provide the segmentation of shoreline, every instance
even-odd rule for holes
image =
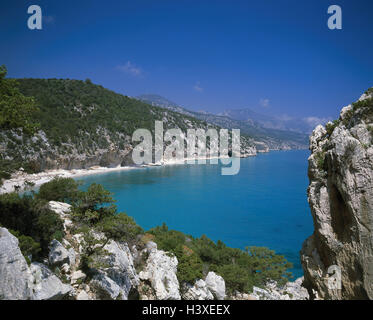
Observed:
[[[207,160],[205,161],[220,159],[225,159],[229,157],[205,157],[196,159],[186,158],[182,160],[165,160],[160,163],[154,163],[139,165],[125,166],[109,167],[93,166],[87,169],[54,169],[48,170],[38,173],[30,174],[20,171],[13,173],[11,178],[3,181],[3,183],[0,187],[0,194],[15,192],[23,192],[26,188],[25,182],[30,182],[34,184],[31,188],[32,189],[50,181],[56,177],[73,178],[111,172],[131,170],[153,167],[156,167],[172,165],[188,164],[188,161],[195,161],[197,165],[199,160]],[[257,156],[255,155],[249,155],[246,157],[253,156]],[[18,190],[15,190],[18,186]]]

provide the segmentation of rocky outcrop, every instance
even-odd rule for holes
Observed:
[[[307,289],[303,287],[304,278],[302,277],[293,282],[288,282],[283,286],[278,286],[277,282],[274,281],[268,282],[264,289],[253,286],[253,291],[250,295],[250,299],[261,300],[309,300],[309,295]]]
[[[214,297],[208,288],[206,283],[204,280],[200,279],[198,280],[197,280],[193,286],[191,284],[185,283],[183,286],[183,291],[182,298],[186,300],[212,300],[215,298]]]
[[[75,261],[75,253],[72,251],[68,251],[59,241],[55,240],[54,240],[50,243],[49,250],[49,264],[52,266],[61,266],[65,264],[69,265],[74,263]]]
[[[32,299],[32,277],[27,263],[18,246],[18,239],[14,236],[5,228],[0,228],[0,299],[9,300],[27,300]]]
[[[34,293],[33,298],[35,300],[60,300],[64,298],[73,293],[73,289],[70,285],[62,283],[62,281],[55,275],[52,272],[49,268],[44,265],[40,263],[33,262],[30,267],[33,278],[33,289]]]
[[[118,243],[114,241],[110,241],[104,248],[108,254],[103,263],[107,265],[108,267],[98,271],[94,276],[90,284],[91,287],[96,288],[98,297],[102,299],[117,299],[126,300],[130,298],[135,298],[136,294],[136,288],[139,283],[139,278],[135,269],[132,255],[127,245],[123,243]]]
[[[357,103],[343,108],[339,119],[333,123],[328,123],[326,127],[318,126],[310,137],[309,178],[308,198],[314,222],[314,234],[304,242],[301,254],[301,258],[305,276],[305,284],[313,298],[318,297],[325,299],[373,299],[373,148],[372,143],[373,121],[373,109],[372,88],[357,101]]]
[[[139,276],[141,280],[145,281],[150,283],[154,291],[156,299],[161,300],[180,300],[181,298],[179,291],[179,283],[176,275],[178,262],[176,257],[172,255],[161,250],[158,250],[155,243],[151,243],[149,255],[144,270],[140,272]]]
[[[225,281],[222,277],[218,275],[213,272],[209,272],[206,277],[205,281],[207,287],[212,294],[216,300],[224,300],[226,295]]]

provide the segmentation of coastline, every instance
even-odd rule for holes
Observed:
[[[69,170],[65,169],[56,169],[48,170],[38,173],[30,174],[20,171],[13,173],[11,178],[3,181],[3,183],[0,187],[0,194],[10,193],[16,191],[15,188],[19,187],[17,192],[25,191],[26,187],[25,183],[30,182],[34,185],[30,188],[32,189],[50,181],[51,180],[56,177],[73,178],[110,172],[130,170],[153,167],[157,166],[176,165],[184,164],[190,161],[221,159],[227,158],[229,157],[201,157],[196,159],[186,158],[182,160],[165,160],[159,163],[153,163],[140,165],[126,166],[108,167],[94,166],[87,169],[73,169]],[[248,155],[244,157],[255,156],[256,155]]]

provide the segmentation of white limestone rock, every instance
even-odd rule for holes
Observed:
[[[0,299],[9,300],[28,300],[32,298],[32,277],[27,263],[18,246],[18,239],[14,236],[5,228],[0,228]]]
[[[220,300],[224,300],[226,295],[226,290],[225,283],[224,279],[220,276],[213,272],[209,272],[206,277],[205,281],[208,289],[213,295],[215,299]]]
[[[104,258],[102,262],[108,265],[108,268],[100,269],[91,281],[90,285],[98,290],[98,295],[106,299],[118,299],[127,300],[132,292],[134,292],[139,284],[139,279],[134,266],[133,258],[127,244],[123,243],[119,243],[111,240],[104,248],[109,254]]]
[[[60,300],[65,298],[73,292],[73,288],[69,285],[62,283],[60,279],[55,275],[52,272],[49,268],[44,265],[40,263],[33,262],[30,267],[31,272],[33,277],[33,289],[34,293],[33,298],[35,300]]]
[[[196,281],[194,285],[188,284],[188,283],[183,285],[183,293],[182,295],[183,299],[188,300],[212,300],[215,298],[209,290],[205,281],[201,279],[200,279]]]
[[[179,283],[176,275],[178,262],[176,257],[165,252],[161,250],[158,250],[153,248],[150,253],[145,266],[144,270],[140,272],[139,276],[141,280],[149,281],[153,289],[158,300],[180,300],[181,298],[179,291]]]

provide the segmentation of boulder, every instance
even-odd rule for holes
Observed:
[[[153,289],[158,300],[180,300],[181,298],[179,291],[179,283],[176,275],[178,262],[176,257],[170,254],[160,250],[153,248],[150,253],[145,266],[144,270],[140,272],[139,276],[141,280],[150,282]]]
[[[184,284],[183,287],[183,296],[182,294],[183,299],[188,300],[213,300],[214,298],[213,294],[210,292],[205,281],[201,279],[198,279],[193,286],[190,284]]]
[[[40,263],[33,262],[30,267],[33,278],[33,289],[34,293],[33,300],[60,300],[65,298],[73,292],[73,288],[69,285],[62,283],[60,279],[55,275],[52,272],[49,268],[44,265]]]
[[[32,279],[30,271],[26,261],[20,250],[18,243],[18,239],[14,236],[5,228],[0,228],[0,299],[9,300],[27,300],[32,298]]]
[[[90,284],[93,287],[97,289],[98,295],[106,299],[120,299],[127,300],[133,292],[134,294],[139,283],[139,278],[136,272],[132,256],[127,244],[116,242],[112,240],[104,247],[108,254],[101,262],[109,267],[100,269],[93,278]]]
[[[225,281],[222,277],[218,275],[213,272],[209,272],[206,277],[205,281],[208,289],[213,295],[216,300],[224,300],[226,295]]]
[[[61,266],[66,263],[70,265],[72,263],[70,262],[75,262],[75,253],[72,257],[72,252],[67,250],[60,242],[56,240],[52,240],[49,246],[50,251],[48,259],[51,266]]]

